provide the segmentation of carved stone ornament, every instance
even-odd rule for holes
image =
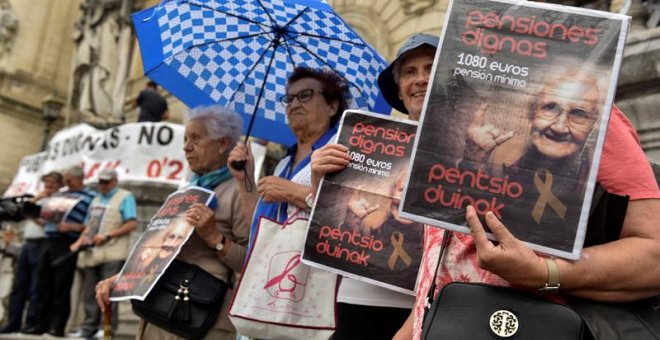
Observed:
[[[12,48],[14,43],[18,27],[18,21],[16,16],[8,0],[0,0],[0,58],[4,57]]]
[[[433,7],[439,0],[401,0],[405,15],[420,15],[424,13],[428,9]]]
[[[82,14],[80,18],[74,25],[73,39],[76,45],[74,64],[72,72],[72,83],[71,104],[74,110],[80,114],[83,121],[98,127],[120,123],[123,119],[123,113],[121,109],[124,99],[124,94],[127,72],[128,55],[132,37],[132,29],[127,18],[132,8],[130,0],[84,0],[80,6]]]

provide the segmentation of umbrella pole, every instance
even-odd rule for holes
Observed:
[[[256,104],[249,122],[247,131],[245,135],[244,142],[246,145],[252,129],[255,119],[256,114],[261,100],[266,82],[274,59],[275,53],[280,44],[279,40],[273,40],[272,42],[274,46],[273,51],[266,72],[266,76],[263,81],[259,93]],[[250,178],[245,168],[246,160],[240,161],[232,161],[230,165],[233,168],[240,171],[242,170],[246,172],[246,181]],[[252,190],[248,190],[249,192]]]

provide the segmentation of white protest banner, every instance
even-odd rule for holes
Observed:
[[[122,181],[171,183],[178,186],[186,177],[188,169],[183,150],[184,125],[165,123],[130,123],[103,130],[98,130],[86,124],[81,124],[59,131],[50,141],[47,151],[24,157],[12,183],[5,193],[5,197],[36,193],[40,185],[39,181],[41,176],[51,171],[59,171],[75,165],[83,165],[86,181],[96,181],[99,171],[106,168],[114,168],[118,173]]]
[[[25,156],[21,161],[12,183],[8,188],[3,195],[3,197],[13,197],[28,194],[36,195],[40,188],[40,179],[41,175],[47,173],[43,171],[42,166],[47,156],[47,152],[42,152],[36,154]]]

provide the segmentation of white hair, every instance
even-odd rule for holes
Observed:
[[[212,138],[221,138],[228,137],[230,141],[230,148],[232,148],[239,140],[242,130],[242,118],[235,112],[225,107],[218,105],[213,105],[209,106],[200,106],[190,110],[186,118],[186,122],[196,119],[202,119],[205,126],[206,126],[208,135]]]
[[[80,179],[84,179],[84,171],[82,167],[77,165],[64,170],[64,174],[70,175],[74,177],[76,177]]]

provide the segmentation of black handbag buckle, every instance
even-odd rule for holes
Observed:
[[[188,279],[185,279],[180,285],[174,298],[176,300],[184,300],[182,301],[187,302],[190,300],[189,296],[190,290],[189,292],[190,283]]]

